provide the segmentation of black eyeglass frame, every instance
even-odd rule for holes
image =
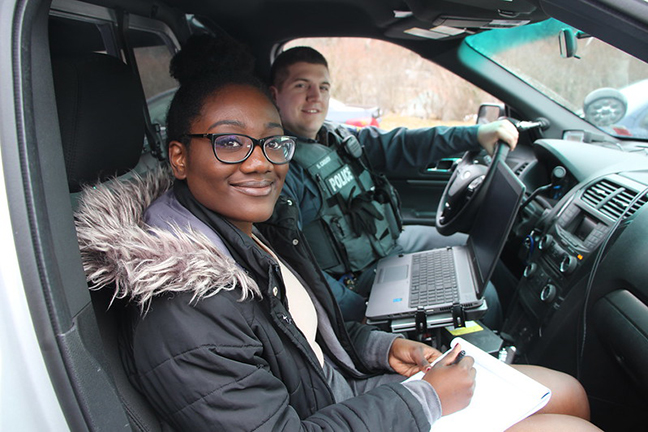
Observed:
[[[294,154],[297,138],[293,136],[283,135],[275,135],[258,139],[249,136],[244,134],[232,133],[214,134],[208,133],[206,134],[184,134],[184,136],[191,138],[208,138],[211,143],[214,156],[221,162],[227,164],[236,164],[241,163],[248,159],[257,146],[261,147],[263,154],[268,161],[275,165],[283,165],[290,162]],[[247,138],[251,140],[253,144],[246,155],[241,159],[237,161],[225,161],[220,158],[216,151],[215,139],[223,136],[239,136]],[[282,162],[275,162],[269,158],[265,148],[265,143],[276,138],[288,138],[292,140],[293,144],[290,154],[286,161]]]

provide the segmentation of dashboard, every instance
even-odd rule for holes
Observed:
[[[502,332],[518,350],[522,361],[558,368],[577,376],[595,398],[618,400],[645,399],[648,395],[648,371],[644,366],[648,351],[648,242],[648,166],[648,155],[645,150],[623,151],[616,146],[596,145],[559,140],[538,140],[533,145],[534,160],[525,163],[519,175],[530,192],[549,181],[550,174],[556,166],[562,166],[567,171],[558,188],[549,188],[521,211],[513,237],[517,237],[516,258],[521,269]]]

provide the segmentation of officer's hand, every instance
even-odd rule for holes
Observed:
[[[494,153],[496,143],[500,140],[504,142],[513,150],[517,144],[519,133],[516,127],[508,120],[499,120],[479,126],[477,136],[479,144],[491,155]]]

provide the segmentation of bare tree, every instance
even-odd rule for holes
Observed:
[[[332,96],[346,103],[368,106],[380,106],[384,113],[447,121],[458,121],[477,112],[478,105],[484,101],[494,101],[493,97],[446,70],[397,45],[377,40],[353,38],[327,38],[325,39],[303,39],[293,42],[289,46],[304,45],[311,46],[318,50],[327,58],[333,83]]]

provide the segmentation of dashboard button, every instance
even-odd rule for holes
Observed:
[[[560,271],[564,274],[570,274],[576,269],[578,262],[577,258],[568,254],[565,254],[560,264]]]
[[[543,302],[548,303],[552,302],[555,299],[557,290],[556,289],[555,285],[551,284],[546,284],[543,288],[540,294],[540,298]]]
[[[554,242],[554,239],[552,235],[548,234],[545,234],[540,241],[538,246],[540,250],[548,250]]]
[[[525,267],[524,272],[523,274],[525,278],[530,279],[534,275],[537,270],[537,264],[535,263],[531,263]]]

